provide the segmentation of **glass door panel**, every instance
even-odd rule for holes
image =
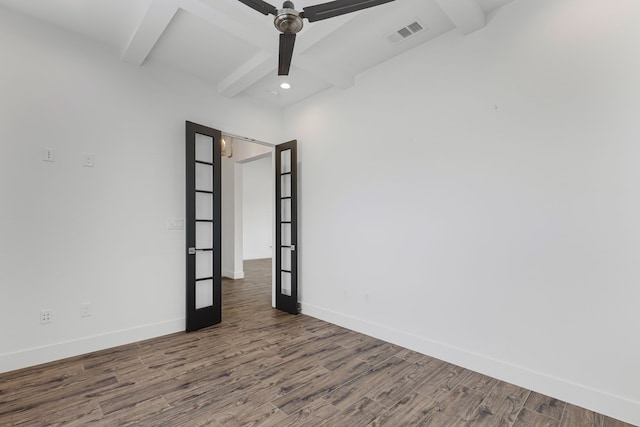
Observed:
[[[220,258],[221,234],[221,213],[220,190],[221,186],[220,149],[220,131],[193,123],[187,121],[186,126],[186,255],[186,331],[192,331],[216,324],[221,321],[221,262]]]

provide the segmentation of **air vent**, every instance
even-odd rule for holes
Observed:
[[[406,27],[403,28],[397,31],[398,34],[404,38],[410,37],[412,34],[412,32]]]
[[[423,27],[416,21],[406,27],[407,28],[413,33],[415,33],[423,29]]]
[[[412,23],[388,35],[388,39],[393,43],[397,43],[408,38],[412,36],[416,33],[424,29],[423,25],[416,20]]]

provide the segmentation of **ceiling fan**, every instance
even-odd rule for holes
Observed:
[[[296,35],[303,27],[303,18],[306,18],[309,22],[313,22],[357,11],[390,2],[395,0],[337,0],[303,8],[301,12],[296,11],[291,1],[285,1],[281,9],[278,9],[274,6],[262,0],[238,0],[244,4],[265,15],[275,15],[274,26],[280,31],[278,75],[289,75]]]

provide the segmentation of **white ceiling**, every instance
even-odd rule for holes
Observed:
[[[358,12],[312,23],[307,22],[297,37],[290,75],[286,77],[277,77],[278,32],[273,25],[273,16],[264,16],[236,0],[0,0],[0,5],[74,32],[97,41],[120,54],[121,60],[142,67],[151,62],[177,69],[209,82],[223,95],[229,97],[244,95],[257,98],[280,107],[288,106],[330,87],[347,88],[354,84],[356,75],[409,49],[433,39],[448,31],[458,31],[466,35],[485,26],[487,14],[513,0],[399,0]],[[389,34],[414,22],[419,21],[425,29],[398,43],[388,41]],[[299,0],[294,2],[297,10],[320,3],[324,0]],[[285,80],[291,83],[292,89],[284,91],[278,85]],[[281,2],[272,2],[278,8]]]

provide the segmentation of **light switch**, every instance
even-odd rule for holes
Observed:
[[[83,153],[82,158],[83,158],[82,162],[84,167],[93,167],[94,165],[94,154],[92,153]]]
[[[43,161],[52,162],[56,161],[55,160],[55,151],[53,148],[49,148],[45,147],[44,149],[43,147]]]
[[[167,221],[168,227],[166,227],[170,230],[183,230],[184,228],[184,219],[180,218],[172,218]]]

